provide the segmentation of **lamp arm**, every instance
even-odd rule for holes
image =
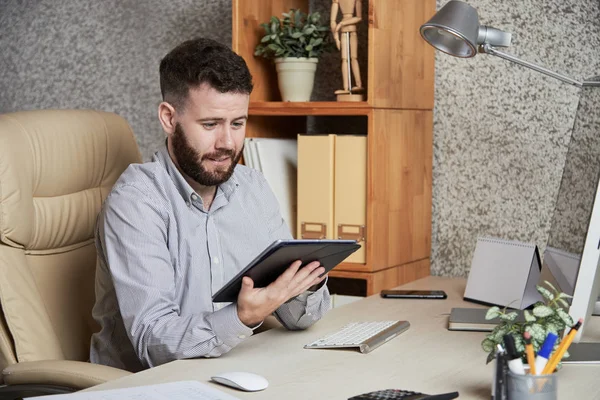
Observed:
[[[480,46],[480,51],[487,54],[491,54],[515,63],[521,65],[552,77],[580,88],[582,87],[582,82],[573,79],[552,71],[545,68],[529,62],[521,60],[513,56],[500,51],[488,44],[484,44]]]

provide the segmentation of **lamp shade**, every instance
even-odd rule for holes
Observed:
[[[426,23],[420,27],[420,33],[424,40],[437,49],[453,56],[466,58],[475,56],[478,52],[494,55],[542,73],[578,87],[582,87],[582,82],[578,81],[529,62],[524,61],[496,49],[496,47],[508,47],[511,43],[512,34],[489,26],[480,26],[476,9],[461,0],[451,0],[445,5]]]
[[[420,31],[422,38],[437,49],[454,56],[466,58],[475,56],[477,52],[479,29],[479,21],[476,9],[464,2],[454,0],[449,2],[444,6],[426,23],[421,26]]]

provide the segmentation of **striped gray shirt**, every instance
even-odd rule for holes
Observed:
[[[92,362],[135,371],[177,359],[201,357],[215,357],[227,352],[254,333],[238,319],[236,303],[212,303],[212,296],[274,240],[291,238],[289,230],[281,216],[278,203],[261,173],[239,164],[230,179],[219,186],[209,212],[204,210],[202,201],[176,168],[165,146],[153,158],[151,162],[129,166],[116,183],[104,204],[98,219],[96,238],[99,261],[96,276],[96,302],[92,314],[102,329],[92,336],[90,358]],[[298,296],[280,307],[274,314],[287,329],[304,329],[320,319],[331,306],[328,288],[324,285],[313,294]]]

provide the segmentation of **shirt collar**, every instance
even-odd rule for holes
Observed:
[[[164,167],[174,184],[180,194],[185,201],[191,201],[192,195],[196,193],[190,185],[185,179],[172,160],[169,153],[166,140],[162,147],[155,153],[153,161],[157,161]],[[235,191],[239,184],[237,177],[237,167],[230,179],[218,186],[215,196],[215,199],[223,194],[229,202],[230,197]]]

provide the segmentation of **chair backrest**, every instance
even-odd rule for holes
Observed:
[[[95,271],[97,259],[94,244],[94,225],[102,203],[117,179],[129,164],[139,162],[141,158],[133,133],[126,121],[116,114],[87,110],[45,110],[0,114],[0,368],[18,362],[48,359],[88,360],[91,333],[97,328],[91,316],[95,295],[94,291]]]

